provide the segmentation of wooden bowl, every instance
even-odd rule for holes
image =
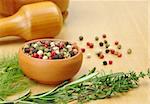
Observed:
[[[47,84],[59,84],[65,80],[68,80],[72,78],[79,70],[82,64],[83,56],[83,55],[78,46],[77,45],[78,52],[79,53],[70,58],[65,59],[51,60],[45,60],[41,59],[33,58],[32,57],[25,54],[22,49],[23,48],[22,46],[19,50],[19,63],[20,67],[24,73],[25,75],[34,80],[40,83]],[[63,41],[65,40],[49,39],[39,39],[37,40],[33,40],[26,43],[23,45],[28,44],[36,41],[47,40],[59,41]]]

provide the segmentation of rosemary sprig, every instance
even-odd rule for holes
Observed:
[[[6,56],[2,58],[0,58],[0,98],[4,98],[6,97],[14,94],[25,90],[29,88],[30,84],[28,78],[25,77],[19,67],[18,60],[18,59],[17,55],[13,55],[15,56]]]
[[[70,83],[66,84],[66,82],[60,86],[57,87],[53,90],[43,93],[43,94],[25,97],[25,99],[17,99],[19,100],[12,102],[15,104],[15,103],[22,104],[23,102],[27,102],[27,104],[57,104],[57,103],[61,104],[65,104],[72,101],[76,100],[79,102],[77,103],[82,103],[87,102],[93,100],[108,98],[116,95],[120,93],[126,92],[130,90],[131,89],[138,87],[138,82],[140,78],[143,78],[147,76],[150,77],[150,72],[149,68],[148,70],[145,74],[144,72],[136,73],[133,71],[131,71],[127,73],[122,72],[106,74],[103,74],[95,72],[95,67],[90,73],[81,77],[75,81]],[[4,104],[4,101],[3,102]]]

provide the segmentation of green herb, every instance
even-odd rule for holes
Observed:
[[[4,98],[6,97],[14,94],[25,90],[29,88],[30,84],[29,82],[30,82],[28,78],[25,77],[19,67],[18,63],[18,59],[17,55],[13,56],[7,56],[0,59],[0,98]]]
[[[138,86],[138,82],[140,78],[143,78],[147,76],[150,78],[150,70],[148,70],[145,74],[144,72],[136,73],[133,71],[131,71],[127,73],[122,72],[114,73],[110,72],[112,73],[106,74],[105,72],[101,73],[95,72],[96,68],[95,68],[92,70],[86,75],[81,76],[80,78],[73,82],[69,83],[67,81],[62,84],[54,89],[44,93],[32,96],[25,96],[29,94],[27,94],[19,99],[18,99],[10,103],[17,104],[40,104],[67,104],[67,103],[72,101],[77,100],[79,104],[84,103],[93,100],[108,98],[116,95],[120,93],[126,92],[130,90],[130,89],[137,88]],[[4,101],[2,101],[2,103],[7,103]]]

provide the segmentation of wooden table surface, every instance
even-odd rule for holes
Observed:
[[[115,1],[87,0],[71,0],[69,10],[69,15],[60,34],[55,38],[71,40],[77,42],[80,47],[86,47],[86,41],[94,42],[96,48],[92,49],[87,49],[84,55],[84,59],[83,64],[80,71],[75,77],[77,77],[87,72],[95,66],[99,72],[102,68],[105,72],[110,70],[114,71],[112,72],[133,70],[137,71],[146,70],[148,67],[148,39],[148,1]],[[93,101],[88,104],[150,104],[150,82],[148,79],[140,80],[140,84],[139,88],[130,91],[120,96],[102,100]],[[119,59],[118,58],[107,55],[105,59],[108,60],[110,59],[114,61],[113,65],[103,66],[102,64],[102,60],[98,59],[95,55],[95,51],[98,46],[98,42],[95,42],[94,39],[95,36],[100,36],[104,33],[108,34],[107,36],[110,43],[113,43],[116,39],[122,44],[122,48],[121,52],[123,53],[123,57]],[[0,55],[2,56],[8,54],[12,54],[17,52],[19,47],[24,43],[24,40],[16,37],[8,37],[0,39]],[[37,93],[45,91],[53,87],[45,85],[40,84],[36,84],[31,88],[33,93]],[[84,42],[78,42],[78,36],[84,35]],[[129,47],[134,51],[131,55],[127,55],[126,52]],[[85,55],[89,53],[92,55],[91,59],[87,59]],[[102,38],[99,39],[102,40]]]

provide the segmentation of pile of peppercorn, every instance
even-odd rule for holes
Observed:
[[[42,59],[46,60],[57,59],[64,59],[75,56],[78,52],[78,50],[75,44],[69,43],[71,42],[55,41],[47,40],[43,40],[41,41],[37,41],[32,43],[26,44],[23,48],[23,52],[28,55],[34,58]]]
[[[106,62],[105,58],[107,54],[112,54],[110,55],[117,56],[119,58],[123,57],[122,56],[122,54],[119,50],[123,49],[122,48],[122,46],[119,41],[116,41],[112,44],[116,46],[116,49],[111,47],[112,43],[111,45],[107,39],[107,35],[105,34],[101,34],[103,35],[99,35],[103,37],[102,38],[100,41],[99,36],[97,36],[95,37],[95,41],[97,41],[99,45],[100,49],[96,50],[95,54],[97,55],[99,59],[103,59],[103,65],[109,65],[107,64],[111,65],[113,64],[113,60],[107,60]],[[93,49],[94,47],[94,43],[92,42],[86,42],[86,44],[89,48]],[[131,54],[132,52],[132,50],[130,48],[127,50],[127,54]],[[84,37],[83,36],[79,36],[79,40],[82,41],[84,40]],[[85,48],[81,48],[81,50],[84,54],[86,51],[86,49]],[[87,55],[88,60],[90,57],[91,59],[91,55],[89,52]]]

